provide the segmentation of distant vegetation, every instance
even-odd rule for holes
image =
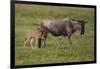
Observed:
[[[25,65],[40,64],[57,63],[75,62],[89,61],[93,61],[94,59],[94,9],[92,8],[86,8],[68,7],[67,6],[65,7],[52,6],[36,5],[20,4],[16,4],[15,7],[15,64],[18,65]],[[23,43],[27,32],[31,31],[32,29],[40,26],[42,20],[45,19],[61,19],[66,17],[68,17],[74,19],[81,19],[87,21],[85,35],[82,36],[81,37],[77,31],[72,37],[72,41],[73,43],[71,46],[70,44],[68,40],[69,39],[65,39],[64,43],[60,48],[56,42],[57,41],[61,42],[60,41],[57,37],[55,37],[50,34],[49,35],[47,39],[46,46],[45,48],[33,49],[33,51],[29,45],[28,44],[26,48],[23,48]]]

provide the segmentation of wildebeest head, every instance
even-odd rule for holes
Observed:
[[[85,31],[85,27],[86,21],[83,20],[71,19],[71,22],[73,26],[73,30],[75,33],[76,30],[80,30],[81,31],[80,34],[83,35]]]
[[[76,20],[80,23],[81,27],[81,33],[79,34],[83,35],[85,31],[85,27],[86,21],[82,20]]]

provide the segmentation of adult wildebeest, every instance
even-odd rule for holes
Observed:
[[[84,34],[85,25],[85,21],[81,20],[77,20],[66,18],[62,19],[52,20],[48,20],[46,19],[42,21],[41,28],[43,31],[42,32],[42,36],[46,38],[45,39],[41,40],[43,44],[41,45],[44,46],[45,42],[45,41],[47,37],[47,34],[50,33],[54,36],[68,36],[68,38],[70,42],[71,45],[72,43],[72,42],[70,38],[71,38],[71,36],[75,31],[79,30],[82,32],[80,33],[81,35]]]

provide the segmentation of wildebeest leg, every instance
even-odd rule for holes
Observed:
[[[44,48],[46,44],[46,41],[48,34],[47,32],[44,37],[41,38],[41,47]]]
[[[46,45],[46,40],[48,36],[48,33],[46,32],[44,37],[43,40],[43,49]]]
[[[44,38],[43,40],[43,43],[42,48],[44,48],[45,42]]]
[[[59,46],[59,42],[61,42],[56,40],[58,39],[55,40],[58,46]]]
[[[64,37],[60,44],[60,48],[63,43],[65,39],[65,37]]]
[[[35,46],[36,49],[38,45],[38,38],[36,38],[35,43],[36,41]]]
[[[45,39],[41,39],[41,47],[43,48],[45,45]]]
[[[71,38],[71,34],[70,36],[69,34],[68,39],[70,43],[71,45],[72,43]]]
[[[32,50],[33,48],[33,38],[31,38],[30,43]]]
[[[58,39],[56,37],[54,41],[56,42],[59,47],[59,45],[60,41],[57,40],[62,40],[58,37]]]
[[[41,38],[39,38],[38,41],[38,48],[41,48]]]

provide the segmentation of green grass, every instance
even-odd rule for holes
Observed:
[[[85,8],[67,7],[50,6],[46,6],[40,5],[42,6],[36,5],[32,5],[20,4],[16,4],[15,7],[15,65],[25,65],[40,64],[57,63],[75,62],[89,61],[93,61],[94,59],[94,16],[94,9],[92,8]],[[87,21],[85,32],[85,35],[81,36],[77,33],[73,34],[72,36],[72,40],[73,44],[71,46],[69,43],[68,39],[66,38],[63,45],[60,48],[59,45],[58,46],[57,41],[61,42],[61,37],[59,40],[58,38],[53,36],[50,33],[49,35],[46,42],[46,46],[45,48],[41,48],[35,49],[32,50],[30,46],[28,46],[25,48],[23,48],[23,42],[25,38],[27,32],[31,31],[32,29],[40,26],[42,20],[45,19],[59,19],[64,18],[67,17],[75,19],[81,19]]]

